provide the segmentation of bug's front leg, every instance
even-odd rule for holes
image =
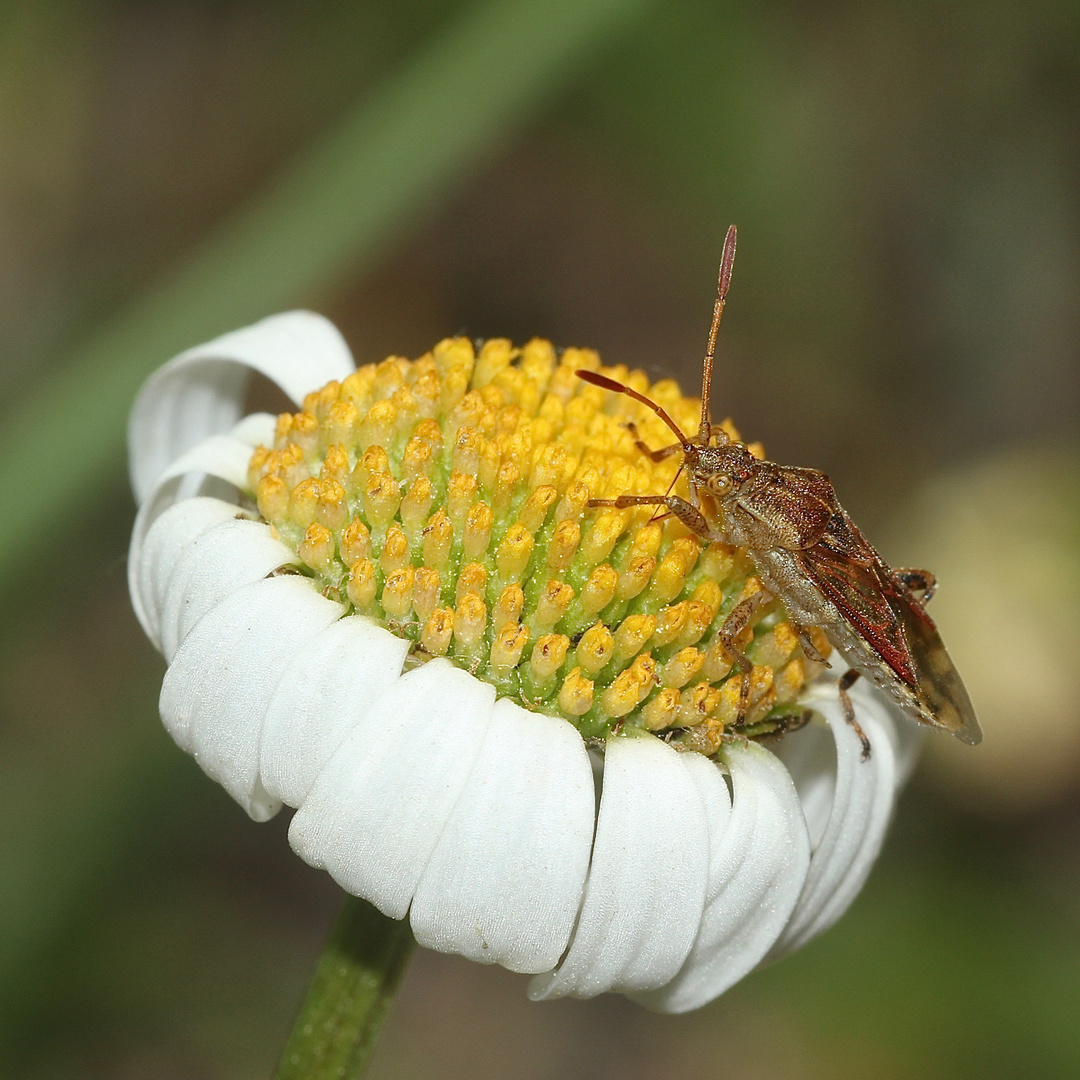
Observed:
[[[937,584],[936,576],[930,571],[924,569],[908,568],[897,568],[892,570],[892,579],[910,592],[923,594],[916,599],[925,606],[936,592]]]
[[[860,672],[855,669],[849,669],[838,681],[837,685],[841,703],[846,722],[852,726],[858,737],[862,746],[861,761],[866,762],[871,757],[871,743],[856,719],[854,708],[851,700],[848,691],[860,677]]]
[[[712,529],[704,515],[688,501],[677,496],[662,495],[648,496],[624,495],[614,499],[604,499],[590,500],[589,507],[612,507],[623,509],[639,505],[663,506],[692,531],[707,541],[722,540],[721,536]]]
[[[653,450],[641,439],[637,427],[632,421],[627,421],[625,426],[633,438],[637,450],[654,462],[662,461],[683,449],[682,443],[675,443],[657,450]]]

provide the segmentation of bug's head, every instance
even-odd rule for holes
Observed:
[[[684,462],[692,486],[722,500],[734,494],[742,483],[752,475],[756,460],[745,445],[740,442],[729,441],[717,446],[703,446],[692,443],[684,447]]]

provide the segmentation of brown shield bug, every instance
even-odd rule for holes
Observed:
[[[577,371],[583,380],[610,391],[626,395],[651,409],[674,433],[678,442],[654,451],[638,438],[638,448],[656,462],[679,453],[689,481],[689,501],[674,495],[623,495],[616,499],[591,501],[590,505],[624,508],[641,504],[662,507],[700,537],[746,549],[766,590],[783,603],[810,660],[821,660],[807,629],[818,626],[851,666],[838,685],[847,717],[861,734],[866,758],[871,748],[857,725],[847,690],[861,673],[887,694],[908,716],[923,724],[949,732],[967,744],[978,744],[982,735],[967,692],[925,607],[936,586],[929,571],[890,568],[857,528],[838,501],[831,482],[823,472],[756,459],[743,443],[733,441],[721,426],[711,423],[710,394],[716,339],[726,300],[736,248],[736,227],[727,232],[719,274],[719,286],[704,363],[699,430],[687,437],[662,407],[630,387],[592,371]],[[743,674],[744,703],[752,664],[734,641],[752,620],[756,606],[752,599],[734,607],[721,629],[726,648]]]

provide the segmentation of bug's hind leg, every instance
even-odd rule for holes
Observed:
[[[924,569],[908,568],[897,568],[892,571],[893,580],[912,593],[922,593],[916,599],[925,606],[936,592],[937,584],[936,576],[930,571]]]
[[[862,746],[861,761],[866,762],[871,757],[871,743],[856,719],[854,708],[848,691],[860,677],[860,672],[854,669],[850,669],[838,680],[837,687],[845,719],[853,728],[859,739]]]

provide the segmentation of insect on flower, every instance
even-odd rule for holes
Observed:
[[[859,727],[847,691],[860,675],[866,676],[917,722],[950,732],[966,744],[977,744],[982,736],[968,694],[925,607],[937,585],[929,571],[890,568],[865,538],[838,501],[829,478],[823,472],[756,459],[744,443],[733,441],[722,426],[711,423],[710,394],[716,341],[730,282],[736,247],[735,225],[728,230],[721,260],[718,290],[703,369],[700,423],[697,433],[687,437],[661,406],[627,385],[590,371],[578,370],[580,379],[612,392],[626,395],[651,409],[676,435],[678,442],[661,449],[651,450],[628,424],[639,450],[656,462],[679,453],[688,478],[690,501],[672,494],[622,495],[617,498],[591,501],[589,505],[623,508],[644,504],[662,507],[700,537],[746,549],[766,589],[785,606],[808,658],[823,662],[807,631],[820,627],[852,668],[838,680],[838,688],[847,718],[862,738],[864,761],[871,746]],[[743,674],[741,711],[745,710],[752,664],[736,643],[767,595],[760,594],[735,605],[721,631],[727,650]]]

